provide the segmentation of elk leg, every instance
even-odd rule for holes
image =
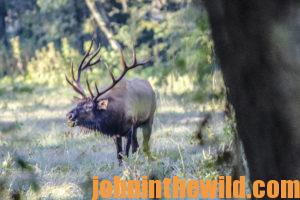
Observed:
[[[151,127],[147,125],[148,126],[143,127],[143,149],[144,153],[148,154],[150,153],[149,142],[151,134]]]
[[[144,153],[148,156],[151,156],[150,152],[149,143],[150,138],[152,130],[152,127],[153,119],[151,119],[142,127],[143,133],[143,149]]]
[[[126,144],[125,148],[126,156],[128,157],[129,156],[129,152],[131,144],[133,128],[131,128],[128,132],[126,136]]]
[[[118,136],[120,137],[116,136],[118,137],[114,137],[114,141],[116,145],[117,153],[117,158],[119,161],[119,165],[123,164],[122,163],[122,137]]]
[[[137,127],[135,127],[133,128],[132,137],[132,153],[135,153],[137,150],[139,146],[137,139]]]

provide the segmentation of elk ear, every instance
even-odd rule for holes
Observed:
[[[103,99],[99,101],[98,104],[97,108],[100,110],[106,110],[108,106],[108,99]]]

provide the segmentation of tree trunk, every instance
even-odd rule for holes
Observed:
[[[113,39],[113,33],[110,29],[105,22],[104,18],[102,17],[100,12],[98,12],[95,2],[92,0],[85,0],[86,4],[95,20],[100,29],[105,35],[109,42],[111,46],[114,50],[118,50],[119,49],[119,45],[117,41]]]
[[[7,45],[6,30],[5,18],[7,13],[6,10],[6,5],[5,0],[0,0],[0,42],[2,42],[5,46]]]
[[[9,65],[7,57],[8,57],[9,51],[9,45],[6,32],[6,27],[5,18],[7,14],[7,12],[5,0],[0,0],[0,76],[7,74],[9,70]]]
[[[206,0],[206,5],[209,15],[216,52],[224,75],[225,83],[229,90],[229,100],[235,108],[238,133],[243,143],[252,181],[258,179],[266,180],[295,179],[300,179],[300,61],[300,53],[299,49],[300,41],[300,24],[299,20],[300,14],[300,1],[286,0]]]

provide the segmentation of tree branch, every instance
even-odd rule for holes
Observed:
[[[85,0],[86,4],[90,11],[92,15],[100,29],[105,35],[109,42],[111,46],[114,50],[119,50],[119,46],[120,46],[118,42],[114,39],[113,38],[113,33],[111,29],[109,28],[105,22],[105,21],[100,12],[98,12],[95,2],[92,0]]]

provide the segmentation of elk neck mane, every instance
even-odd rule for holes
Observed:
[[[95,119],[91,121],[89,120],[83,122],[80,126],[87,129],[99,132],[103,134],[108,136],[112,136],[116,134],[117,133],[124,132],[124,130],[120,130],[120,128],[124,126],[123,125],[125,119],[124,112],[121,112],[115,109],[114,106],[109,106],[109,110],[99,113],[101,112],[94,114],[96,115]],[[112,99],[110,98],[109,98],[111,103],[112,103]],[[125,132],[127,131],[126,129]]]

